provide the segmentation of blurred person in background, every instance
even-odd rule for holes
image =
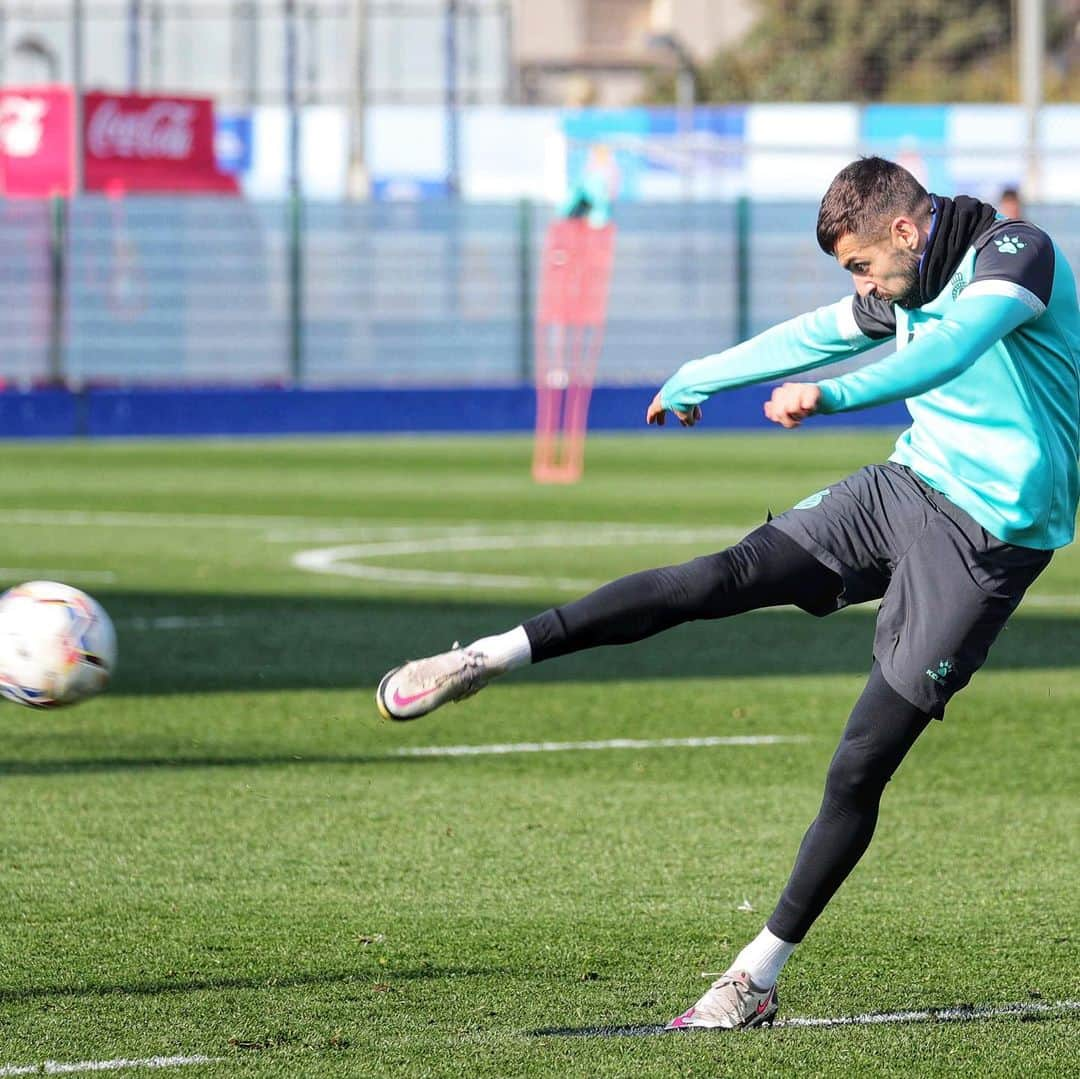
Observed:
[[[998,201],[998,209],[1006,219],[1017,220],[1022,219],[1024,215],[1019,193],[1016,187],[1009,186],[1003,189]]]
[[[568,218],[584,218],[592,228],[603,228],[610,222],[613,202],[619,187],[619,171],[615,153],[610,146],[600,143],[590,146],[583,166],[558,210],[559,215]]]

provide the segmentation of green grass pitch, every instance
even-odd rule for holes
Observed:
[[[379,721],[371,691],[388,666],[498,629],[615,575],[721,548],[764,518],[890,450],[890,433],[718,435],[677,430],[590,441],[586,478],[571,488],[532,485],[529,439],[421,439],[5,444],[0,455],[5,506],[0,565],[5,584],[44,575],[82,586],[103,601],[118,626],[121,666],[105,697],[53,714],[0,706],[0,1075],[33,1064],[181,1056],[215,1058],[179,1069],[182,1076],[1078,1075],[1080,1000],[1077,720],[1080,711],[1080,555],[1061,551],[970,686],[915,748],[889,787],[872,849],[788,965],[780,986],[783,1019],[1028,1004],[1028,1015],[826,1028],[784,1027],[738,1035],[588,1036],[589,1031],[656,1026],[689,1005],[768,915],[819,800],[825,767],[870,663],[872,609],[819,620],[788,610],[684,627],[629,648],[593,651],[515,674],[469,701],[411,725]],[[463,757],[395,757],[400,749],[443,746],[765,735],[791,739],[778,744],[581,750]]]

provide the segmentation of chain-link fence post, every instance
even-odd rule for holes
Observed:
[[[736,251],[735,266],[736,328],[737,342],[745,341],[752,335],[751,316],[750,276],[751,272],[750,255],[751,202],[748,196],[742,195],[737,198],[735,209]]]
[[[529,384],[534,378],[534,367],[533,256],[532,228],[534,207],[532,201],[526,198],[519,201],[518,230],[519,272],[519,376],[523,384]]]
[[[65,382],[66,366],[64,353],[66,314],[66,262],[68,219],[68,199],[58,195],[51,198],[49,204],[49,308],[47,377],[49,384],[60,385]]]
[[[301,138],[301,124],[297,88],[298,50],[296,0],[284,0],[285,62],[285,79],[288,122],[287,148],[288,158],[288,230],[287,241],[289,348],[289,375],[292,385],[299,385],[303,377],[303,215],[300,142]]]

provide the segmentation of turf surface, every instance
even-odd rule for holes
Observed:
[[[681,628],[633,647],[586,653],[514,675],[470,701],[412,725],[385,725],[375,715],[371,689],[389,665],[501,627],[616,574],[718,548],[774,512],[889,451],[889,434],[716,436],[670,431],[591,441],[586,479],[575,487],[536,488],[528,479],[529,442],[511,439],[4,444],[1,467],[7,504],[0,562],[5,583],[47,575],[87,588],[107,606],[118,626],[122,663],[109,695],[66,712],[0,708],[0,1066],[196,1054],[222,1059],[181,1069],[183,1076],[896,1074],[1077,1075],[1080,1012],[1056,1006],[1080,998],[1076,715],[1080,714],[1080,557],[1061,551],[1003,636],[985,669],[916,747],[889,788],[872,848],[787,968],[779,991],[786,1018],[1025,1003],[1051,1006],[1030,1016],[719,1035],[638,1036],[686,1007],[768,915],[819,798],[826,763],[869,664],[873,611],[852,611],[822,622],[788,610]],[[573,751],[452,758],[393,756],[409,747],[737,735],[801,739],[773,745]]]

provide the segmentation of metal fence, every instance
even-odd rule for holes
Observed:
[[[0,202],[1,380],[21,387],[44,382],[149,384],[451,385],[512,384],[531,380],[536,273],[550,208],[527,204],[260,203],[212,198],[131,198],[81,197],[69,202]],[[606,383],[654,382],[685,360],[721,349],[773,323],[840,297],[851,288],[846,274],[818,250],[813,236],[817,204],[713,202],[620,207],[607,333],[597,378]],[[1080,206],[1033,206],[1029,216],[1049,229],[1070,258],[1080,265]]]
[[[0,0],[0,81],[12,84],[79,81],[100,89],[155,90],[210,94],[222,105],[236,107],[283,103],[288,95],[289,35],[294,37],[296,94],[304,104],[424,103],[445,101],[452,82],[460,103],[503,103],[515,97],[512,17],[508,0],[277,0]]]

